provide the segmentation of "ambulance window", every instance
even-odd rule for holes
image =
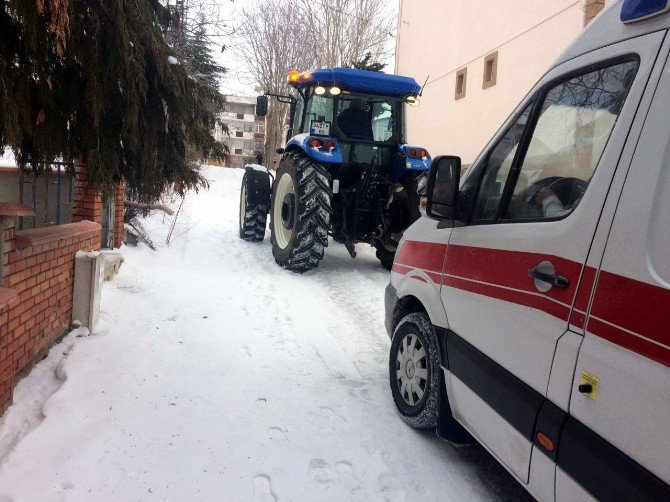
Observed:
[[[635,75],[638,65],[637,61],[628,61],[579,75],[557,85],[546,92],[535,127],[519,171],[505,219],[520,220],[527,219],[562,218],[571,213],[581,200],[588,186],[615,124]]]
[[[479,169],[483,168],[484,172],[471,218],[473,222],[482,222],[491,221],[495,219],[507,179],[530,112],[531,105],[527,105],[525,109],[502,137],[489,152],[484,163]],[[461,191],[468,188],[464,186]]]

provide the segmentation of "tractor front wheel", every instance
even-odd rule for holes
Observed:
[[[268,207],[263,204],[252,204],[249,200],[249,185],[250,181],[247,174],[243,175],[240,197],[239,220],[239,235],[243,240],[259,242],[263,240],[265,233]]]
[[[285,268],[302,273],[317,267],[328,244],[328,235],[332,213],[330,181],[327,172],[302,152],[288,152],[281,160],[273,186],[273,193],[271,211],[271,237],[273,254],[277,263]]]

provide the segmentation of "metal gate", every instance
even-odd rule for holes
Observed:
[[[111,249],[114,247],[114,237],[115,215],[115,199],[113,195],[105,198],[104,204],[102,218],[101,247]]]
[[[29,228],[35,228],[70,223],[72,218],[72,208],[74,185],[74,170],[72,164],[57,162],[46,165],[42,170],[19,169],[19,203],[32,207],[35,214],[33,217],[27,217],[19,218],[19,229],[23,229],[27,223]]]

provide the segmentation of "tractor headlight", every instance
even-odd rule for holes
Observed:
[[[330,94],[334,96],[336,96],[340,94],[341,93],[341,89],[339,87],[335,86],[334,86],[330,88]]]
[[[421,101],[417,98],[413,96],[408,96],[406,99],[406,103],[411,106],[414,107],[415,107],[419,106],[420,102]]]
[[[323,86],[318,86],[314,88],[314,93],[317,95],[321,95],[325,94],[326,90]]]

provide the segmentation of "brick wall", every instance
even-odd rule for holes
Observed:
[[[75,253],[79,250],[91,251],[100,249],[101,229],[99,224],[87,221],[54,227],[16,231],[12,220],[6,219],[7,227],[4,231],[6,268],[2,286],[11,289],[18,295],[18,299],[0,309],[0,416],[11,403],[16,373],[27,366],[40,352],[49,347],[56,339],[70,330],[72,310]]]
[[[122,243],[124,221],[123,223],[125,195],[125,187],[123,181],[119,181],[115,191],[115,211],[114,234],[114,247],[119,248]]]
[[[72,221],[79,221],[86,220],[98,223],[102,223],[103,211],[103,195],[102,191],[89,183],[88,176],[88,171],[84,165],[78,165],[76,169],[76,176],[75,180],[76,192],[74,196],[73,206]]]

